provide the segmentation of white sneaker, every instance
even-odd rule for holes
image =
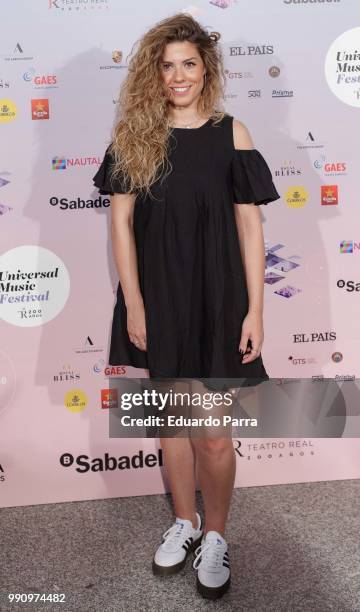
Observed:
[[[158,547],[153,560],[152,568],[154,573],[160,575],[167,575],[175,573],[181,570],[185,565],[187,556],[189,552],[195,549],[203,535],[201,517],[196,513],[198,524],[197,529],[193,528],[191,520],[176,518],[175,524],[163,534],[163,543]]]
[[[197,580],[197,588],[203,597],[211,599],[216,599],[222,596],[226,592],[230,585],[230,567],[229,558],[227,550],[227,544],[224,538],[216,531],[209,531],[203,539],[201,544],[195,551],[196,558],[193,564],[194,569],[198,569]]]

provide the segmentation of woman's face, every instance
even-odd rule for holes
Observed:
[[[161,76],[171,103],[177,107],[196,107],[199,98],[204,84],[205,65],[199,53],[196,45],[187,41],[181,42],[173,42],[166,45],[161,64],[160,69]]]

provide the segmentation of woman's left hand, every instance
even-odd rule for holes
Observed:
[[[253,313],[249,311],[244,320],[242,326],[241,340],[239,346],[239,351],[243,351],[244,355],[243,356],[242,363],[248,363],[259,357],[261,350],[264,338],[262,315],[257,313]],[[253,348],[248,347],[248,341],[251,340],[251,347]]]

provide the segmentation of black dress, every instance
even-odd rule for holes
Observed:
[[[267,204],[280,197],[272,181],[272,175],[266,162],[258,150],[234,150],[232,116],[226,115],[216,127],[211,120],[196,129],[173,128],[170,139],[171,149],[169,157],[173,170],[163,183],[158,179],[151,189],[154,198],[136,196],[134,212],[134,232],[137,252],[139,280],[145,308],[147,351],[141,351],[130,341],[127,331],[126,309],[120,281],[117,290],[117,300],[114,310],[109,361],[110,365],[126,365],[148,369],[150,378],[237,379],[242,379],[247,386],[269,379],[260,356],[250,363],[242,364],[242,357],[238,351],[241,335],[242,322],[248,310],[248,297],[233,206],[244,203]],[[101,194],[126,193],[126,177],[112,183],[109,172],[113,161],[108,149],[94,180]]]

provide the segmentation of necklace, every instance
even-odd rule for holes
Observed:
[[[193,125],[199,121],[200,119],[201,118],[197,118],[197,119],[185,125],[171,125],[171,127],[177,127],[181,128],[190,129],[192,125]]]

